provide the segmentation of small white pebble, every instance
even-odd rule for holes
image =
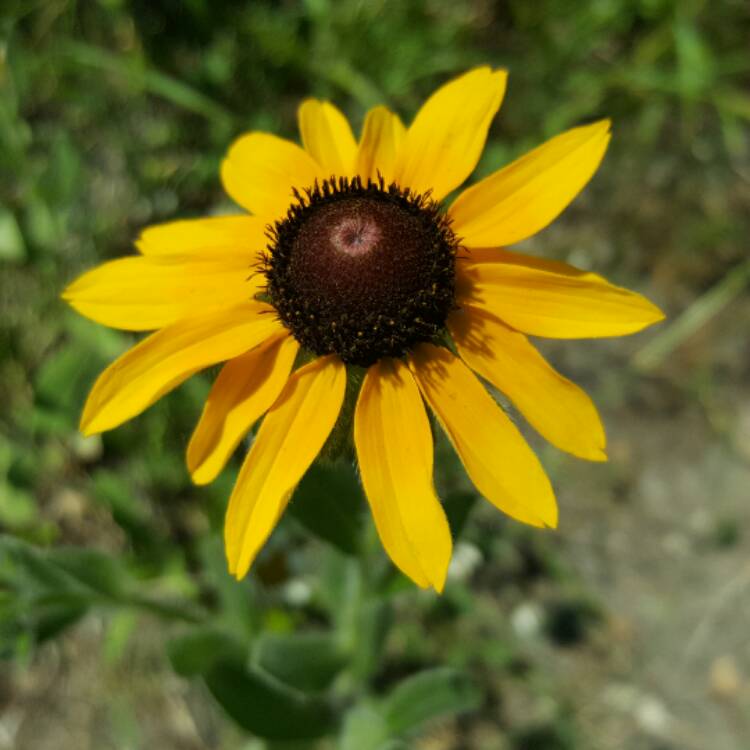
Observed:
[[[458,542],[454,548],[452,559],[448,571],[448,579],[455,581],[463,581],[467,580],[481,563],[483,558],[481,551],[473,544],[466,542]]]
[[[522,638],[531,638],[535,636],[540,632],[542,625],[542,616],[539,608],[536,604],[530,603],[524,603],[515,608],[511,614],[510,619],[511,625],[515,633]]]
[[[635,717],[638,724],[643,731],[655,736],[663,736],[667,733],[671,720],[670,714],[662,702],[658,699],[652,696],[645,696],[639,701],[635,711]]]
[[[291,606],[302,606],[308,603],[312,593],[309,584],[303,580],[299,579],[293,579],[284,586],[284,598]]]

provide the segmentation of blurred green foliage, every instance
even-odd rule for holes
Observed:
[[[615,137],[606,168],[593,188],[606,215],[593,230],[589,260],[647,285],[649,276],[674,283],[676,305],[682,284],[699,293],[722,279],[741,259],[750,223],[736,180],[749,180],[750,8],[745,0],[601,0],[597,2],[453,0],[306,0],[299,2],[204,0],[4,0],[0,16],[0,491],[0,655],[7,663],[30,664],[41,646],[89,614],[108,623],[102,659],[117,660],[137,636],[139,622],[156,617],[173,669],[187,679],[199,679],[240,729],[274,743],[336,736],[338,750],[395,750],[408,744],[434,719],[468,711],[497,715],[486,693],[492,672],[513,678],[528,667],[498,619],[495,603],[474,596],[470,570],[453,578],[443,599],[421,594],[397,575],[380,551],[351,466],[315,467],[249,578],[239,585],[226,574],[219,532],[233,471],[205,489],[189,486],[182,455],[209,382],[197,377],[139,419],[101,438],[82,439],[74,429],[87,391],[98,371],[134,339],[76,318],[57,297],[66,282],[98,261],[128,253],[139,230],[149,223],[234,210],[218,185],[218,164],[233,136],[253,127],[295,137],[294,108],[308,94],[332,98],[360,125],[367,107],[386,101],[408,118],[438,82],[477,63],[507,66],[511,72],[509,92],[477,174],[485,173],[565,127],[606,115],[615,119]],[[563,565],[525,531],[509,525],[502,537],[470,523],[471,549],[500,563],[499,582],[554,580],[560,600],[550,610],[548,633],[576,642],[596,621],[596,607],[580,594]],[[476,499],[446,445],[441,445],[436,470],[454,532],[460,532]],[[562,702],[559,713],[540,726],[507,727],[514,748],[582,748]],[[666,191],[673,219],[660,215]],[[569,253],[552,238],[550,253]]]

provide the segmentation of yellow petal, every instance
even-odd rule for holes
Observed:
[[[395,168],[400,150],[405,138],[406,130],[399,117],[385,107],[379,106],[369,111],[364,122],[358,150],[356,172],[364,180],[371,179],[376,180],[379,173],[387,184],[393,181],[395,176]]]
[[[542,466],[513,424],[467,367],[446,349],[423,343],[411,354],[411,366],[423,394],[454,446],[469,476],[481,494],[502,511],[514,518],[530,525],[553,527],[557,526],[557,509],[552,489]]]
[[[586,272],[560,262],[542,260],[503,250],[471,251],[468,259],[457,262],[457,295],[459,303],[484,308],[514,328],[530,335],[554,338],[582,338],[616,336],[633,333],[663,319],[663,313],[643,296],[612,284],[594,273]]]
[[[346,387],[346,368],[336,355],[317,359],[294,373],[261,425],[254,443],[245,460],[230,499],[225,522],[225,543],[229,569],[238,579],[244,577],[258,552],[267,539],[286,506],[296,486],[323,446],[338,417]]]
[[[269,306],[258,302],[247,302],[215,312],[182,320],[151,335],[128,351],[102,372],[94,385],[85,405],[80,426],[83,433],[89,435],[111,429],[135,416],[197,372],[211,365],[233,358],[255,347],[282,328]]]
[[[219,258],[241,256],[254,260],[267,245],[268,241],[265,235],[267,222],[257,217],[243,215],[181,220],[150,226],[143,231],[136,243],[138,250],[145,255],[177,254],[211,258]]]
[[[610,120],[604,120],[588,126],[575,128],[553,138],[509,165],[465,190],[452,205],[449,212],[454,222],[453,228],[466,247],[510,245],[530,237],[544,228],[559,215],[587,184],[600,164],[610,139]]]
[[[317,162],[327,175],[348,176],[352,174],[357,152],[357,145],[350,126],[346,118],[339,109],[329,102],[312,99],[308,99],[301,104],[298,111],[298,122],[304,148]]]
[[[305,150],[290,141],[266,133],[252,132],[241,137],[232,145],[221,167],[221,175],[225,190],[240,206],[270,222],[283,216],[294,199],[292,189],[303,190],[312,186],[314,182],[327,176]]]
[[[449,316],[449,328],[460,356],[470,367],[508,397],[540,434],[557,447],[581,458],[596,461],[606,461],[604,430],[595,406],[583,390],[552,368],[524,335],[508,327],[491,315],[470,307],[465,307]]]
[[[251,299],[265,284],[264,278],[255,268],[258,259],[251,255],[234,254],[229,256],[191,255],[164,253],[128,257],[108,262],[85,273],[67,287],[61,296],[80,314],[110,327],[134,331],[153,330],[167,326],[183,318],[216,310]]]
[[[217,378],[208,396],[200,419],[190,441],[187,451],[187,465],[195,484],[208,484],[219,474],[240,441],[257,419],[261,417],[276,400],[289,377],[299,346],[295,340],[285,332],[265,344],[228,362]]]
[[[493,71],[487,66],[471,71],[451,81],[436,91],[420,109],[407,132],[401,159],[396,171],[396,180],[419,194],[431,189],[433,199],[440,200],[466,180],[475,168],[484,146],[489,126],[502,101],[506,86],[507,72]]]
[[[362,386],[355,411],[354,436],[362,481],[382,543],[395,564],[409,577],[422,587],[433,586],[438,592],[442,591],[451,555],[451,533],[443,509],[436,496],[432,480],[433,460],[432,434],[419,391],[406,365],[396,360],[384,359],[369,368]]]

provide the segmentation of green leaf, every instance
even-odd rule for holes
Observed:
[[[239,585],[234,577],[228,573],[223,539],[219,533],[205,536],[198,541],[202,575],[206,585],[216,598],[216,610],[221,613],[222,622],[226,624],[228,630],[235,633],[252,633],[261,627],[262,607],[256,600],[256,590],[250,585]]]
[[[220,659],[204,676],[205,683],[213,696],[231,718],[242,728],[260,737],[273,740],[302,740],[319,738],[335,729],[335,717],[329,705],[322,700],[308,698],[284,686],[270,676],[248,668],[236,660]]]
[[[374,707],[366,704],[360,704],[351,709],[346,715],[338,744],[338,750],[379,750],[390,742],[390,731],[387,723],[381,712]]]
[[[268,634],[262,637],[257,646],[255,664],[279,680],[302,691],[313,692],[326,690],[347,663],[346,655],[331,633],[299,633],[297,634]]]
[[[35,642],[41,642],[57,635],[85,615],[91,603],[89,595],[71,579],[69,575],[34,547],[22,541],[6,535],[0,535],[0,590],[5,589],[8,593],[2,604],[0,624],[9,633],[29,635]],[[5,652],[5,645],[0,645],[0,651]],[[9,637],[3,636],[2,640],[9,641]]]
[[[39,405],[67,411],[72,415],[80,409],[80,401],[81,395],[97,373],[98,363],[91,355],[90,348],[80,341],[69,342],[49,355],[36,373],[35,384],[35,396]]]
[[[386,721],[392,733],[398,735],[413,731],[426,722],[432,719],[476,709],[481,704],[481,693],[466,675],[451,668],[442,667],[421,672],[401,682],[385,700],[382,707]]]
[[[60,46],[62,55],[81,67],[89,67],[100,73],[116,76],[124,76],[132,84],[142,88],[149,93],[163,98],[177,106],[229,127],[233,123],[232,115],[219,103],[212,100],[199,91],[180,80],[145,65],[142,60],[119,55],[107,49],[69,39]]]
[[[116,666],[122,662],[127,655],[127,648],[136,632],[139,621],[139,614],[133,609],[118,609],[108,618],[102,646],[103,660],[107,665]]]
[[[310,531],[348,555],[357,555],[363,524],[362,513],[363,509],[362,494],[354,469],[350,464],[340,461],[334,465],[314,464],[308,471],[298,486],[289,507],[289,512]]]
[[[454,491],[448,493],[443,500],[443,505],[454,539],[458,538],[462,532],[468,520],[472,510],[479,496],[475,492],[467,491]]]
[[[150,507],[147,503],[139,501],[132,488],[132,482],[128,482],[128,477],[107,469],[99,469],[92,475],[93,498],[104,505],[111,513],[114,520],[124,531],[128,536],[136,554],[144,549],[160,547],[160,539],[154,531],[155,524],[150,516]]]
[[[30,492],[17,489],[11,484],[0,480],[0,524],[12,530],[29,525],[38,518],[37,505],[33,496]]]
[[[80,620],[88,612],[88,606],[81,602],[79,598],[72,596],[46,606],[36,608],[30,615],[32,620],[29,626],[34,633],[35,640],[39,643],[55,637]]]
[[[129,587],[131,579],[122,563],[117,559],[96,550],[70,547],[53,549],[46,555],[49,562],[56,565],[80,583],[91,589],[95,592],[106,597],[117,599],[124,597]]]
[[[20,262],[26,259],[26,249],[22,233],[14,216],[8,209],[0,209],[0,262]]]
[[[180,676],[191,677],[207,673],[217,661],[230,657],[239,661],[244,661],[244,653],[242,647],[227,634],[215,628],[202,627],[194,629],[171,640],[167,645],[167,653],[173,668]]]
[[[56,565],[51,563],[41,552],[34,547],[18,539],[5,535],[0,535],[0,572],[6,577],[12,577],[17,584],[21,583],[26,594],[31,589],[46,591],[50,590],[60,592],[71,590],[72,584],[71,578]]]

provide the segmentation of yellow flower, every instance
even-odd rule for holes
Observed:
[[[425,404],[433,411],[481,495],[513,518],[537,526],[556,527],[557,509],[550,483],[536,456],[472,370],[507,396],[544,437],[559,448],[589,461],[606,460],[604,431],[594,405],[580,388],[553,370],[526,337],[579,338],[631,334],[663,318],[661,311],[641,296],[565,264],[520,255],[501,248],[531,237],[553,221],[585,186],[602,159],[610,137],[609,120],[568,130],[464,191],[446,209],[439,203],[473,172],[505,90],[507,73],[482,67],[447,83],[429,98],[408,128],[390,110],[379,106],[368,113],[358,141],[342,113],[328,102],[307,99],[298,111],[303,147],[266,133],[248,133],[234,142],[220,170],[224,186],[246,215],[178,221],[145,229],[136,245],[140,254],[106,263],[72,282],[63,296],[81,314],[116,329],[156,331],[109,366],[96,381],[84,409],[80,428],[88,435],[111,429],[137,415],[199,370],[224,361],[188,447],[187,465],[196,484],[212,482],[254,423],[266,414],[239,474],[226,514],[225,541],[230,572],[243,578],[283,512],[295,488],[340,421],[347,386],[361,382],[353,418],[353,436],[362,482],[382,543],[395,564],[419,586],[443,589],[452,546],[450,529],[433,485],[433,442]]]

